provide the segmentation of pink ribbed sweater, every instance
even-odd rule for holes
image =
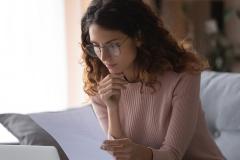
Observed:
[[[151,148],[153,152],[153,160],[219,160],[223,160],[222,155],[208,131],[201,105],[199,94],[200,90],[200,74],[195,75],[184,73],[167,72],[159,77],[160,85],[156,84],[156,92],[152,94],[152,89],[146,86],[142,88],[143,94],[140,93],[141,86],[140,82],[127,84],[127,88],[121,91],[121,96],[119,104],[119,113],[121,126],[126,136],[136,143],[144,145]],[[90,98],[95,112],[102,127],[107,134],[108,126],[108,121],[107,108],[101,100],[98,95]]]

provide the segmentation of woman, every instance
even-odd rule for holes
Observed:
[[[85,66],[84,70],[85,84],[84,88],[86,93],[90,96],[94,110],[102,127],[109,136],[109,140],[104,141],[101,149],[108,151],[118,160],[178,160],[183,159],[206,160],[219,160],[223,159],[221,153],[214,142],[206,126],[199,96],[200,74],[206,67],[206,63],[191,52],[186,50],[178,44],[164,27],[162,23],[146,5],[136,0],[93,0],[82,19],[82,39],[83,57]]]

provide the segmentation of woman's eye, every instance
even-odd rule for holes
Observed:
[[[110,47],[115,48],[121,46],[117,43],[114,43],[110,45],[112,46]]]

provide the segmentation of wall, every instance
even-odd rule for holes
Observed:
[[[80,64],[79,63],[81,57],[80,40],[81,33],[80,26],[81,16],[85,10],[84,10],[86,7],[88,3],[86,0],[65,0],[66,25],[66,31],[67,47],[68,69],[68,105],[71,107],[78,106],[82,104],[86,98],[86,94],[85,96],[83,90],[82,73],[82,68]]]

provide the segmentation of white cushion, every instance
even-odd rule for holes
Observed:
[[[227,160],[240,160],[240,152],[238,151],[240,147],[240,74],[234,73],[221,73],[210,71],[204,71],[201,76],[201,93],[202,105],[205,112],[205,117],[208,123],[209,129],[212,133],[218,146]]]
[[[212,131],[217,130],[227,130],[231,131],[236,130],[240,131],[240,74],[232,73],[222,73],[206,71],[202,73],[201,78],[201,95],[202,103],[208,122],[209,126]]]
[[[216,142],[218,146],[222,152],[223,154],[227,159],[228,160],[239,160],[240,158],[240,154],[239,150],[240,146],[240,133],[238,132],[236,132],[222,131],[220,137],[216,139]]]

